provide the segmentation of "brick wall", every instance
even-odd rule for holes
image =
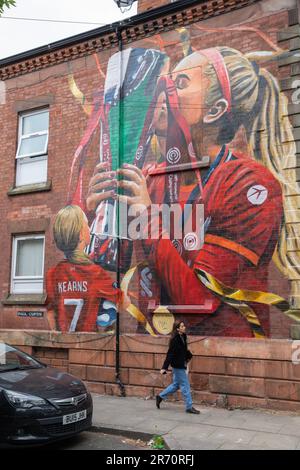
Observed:
[[[0,197],[1,219],[0,225],[1,235],[0,246],[3,253],[7,254],[2,260],[2,267],[0,275],[0,283],[1,301],[5,299],[10,290],[11,252],[13,235],[20,234],[46,232],[45,254],[45,272],[63,257],[54,245],[52,235],[52,222],[59,209],[67,203],[68,181],[73,155],[86,128],[88,118],[70,91],[68,81],[69,74],[74,74],[76,82],[89,101],[93,99],[93,94],[103,84],[94,57],[88,56],[37,71],[6,81],[6,103],[0,107],[0,122],[2,130],[0,137],[0,157],[3,163],[0,178],[1,193]],[[40,103],[48,104],[50,113],[48,163],[48,179],[52,181],[51,191],[30,193],[13,196],[6,194],[15,182],[15,159],[17,144],[18,112],[39,107]],[[38,307],[29,304],[20,306],[1,306],[0,327],[19,328],[48,329],[48,324],[45,314],[43,318],[29,318],[17,317],[17,312],[24,310],[38,310],[45,313],[46,309],[42,304]],[[98,156],[99,129],[91,140],[88,151],[84,187],[87,188],[89,179],[93,173]],[[101,66],[106,69],[108,57],[116,51],[112,50],[101,54]]]
[[[84,55],[76,60],[69,59],[62,63],[6,80],[6,103],[1,105],[0,124],[3,131],[0,135],[0,157],[3,170],[0,175],[0,184],[1,190],[0,201],[1,215],[0,228],[2,236],[0,242],[1,253],[5,253],[0,274],[0,284],[1,300],[5,299],[10,289],[11,251],[12,236],[15,234],[46,231],[46,245],[45,272],[61,259],[61,255],[55,247],[52,238],[52,224],[55,214],[67,201],[67,181],[74,153],[86,128],[88,119],[80,104],[71,93],[67,77],[72,73],[77,85],[88,100],[92,100],[95,92],[104,84],[104,78],[99,72],[98,65],[93,55]],[[52,183],[51,191],[11,196],[7,193],[14,184],[15,176],[15,157],[17,141],[18,112],[34,108],[48,103],[50,112],[48,178]],[[268,37],[276,43],[278,33],[288,27],[289,19],[287,11],[265,12],[255,16],[253,6],[231,13],[230,19],[234,24],[248,20],[245,25],[264,31],[268,31]],[[44,304],[37,309],[45,314],[42,318],[25,318],[16,316],[19,310],[38,310],[32,305],[15,306],[1,305],[0,328],[27,328],[41,330],[48,329]],[[267,45],[264,39],[254,31],[232,31],[223,27],[219,40],[223,44],[238,48],[242,52],[265,49]],[[170,30],[135,42],[129,46],[138,47],[160,47],[163,40],[166,53],[170,56],[173,65],[183,57],[183,50],[177,30]],[[216,34],[209,27],[221,27],[223,20],[221,16],[210,22],[200,22],[188,27],[193,47],[199,49],[216,45]],[[99,145],[99,129],[94,134],[88,148],[83,186],[86,195],[88,183],[98,159]],[[288,282],[271,266],[269,272],[269,290],[286,296],[289,291]],[[273,337],[287,337],[289,333],[290,321],[274,310],[271,324]],[[272,65],[267,64],[271,71],[283,81],[291,76],[291,68],[299,64],[284,62],[279,66],[275,60]],[[136,323],[133,317],[126,315],[121,318],[121,328],[124,333],[136,331]],[[105,72],[109,58],[117,49],[108,49],[98,54],[101,70]],[[292,90],[292,81],[284,91],[291,96]],[[137,259],[143,259],[143,254],[140,250],[137,254]],[[288,38],[282,46],[289,47]],[[295,32],[290,40],[296,42]],[[199,31],[198,27],[209,28]],[[249,15],[256,18],[249,21]]]
[[[267,408],[277,410],[300,411],[300,364],[293,364],[291,360],[293,350],[293,342],[289,340],[254,340],[219,338],[190,337],[189,347],[194,355],[191,365],[190,376],[194,402],[232,408]],[[68,335],[42,333],[37,340],[35,334],[18,332],[0,331],[0,340],[7,341],[25,351],[34,355],[43,362],[75,375],[85,381],[90,392],[120,396],[120,389],[115,380],[115,338],[90,334]],[[167,348],[168,338],[152,338],[142,335],[122,335],[120,347],[121,380],[125,387],[126,396],[152,398],[169,384],[172,375],[163,376],[159,374]],[[173,399],[182,400],[179,392]]]
[[[83,52],[82,57],[34,71],[5,81],[6,89],[6,103],[0,106],[0,157],[1,161],[0,186],[1,233],[0,248],[3,255],[0,276],[0,290],[2,301],[9,291],[11,262],[11,241],[14,234],[46,231],[45,272],[62,258],[52,242],[51,228],[55,214],[65,204],[67,196],[67,181],[74,152],[86,128],[88,118],[70,91],[67,77],[72,72],[77,84],[88,100],[92,99],[95,91],[105,83],[94,57]],[[191,348],[195,356],[191,368],[191,381],[196,402],[216,403],[224,406],[259,407],[298,410],[300,399],[300,366],[291,363],[292,341],[277,339],[262,341],[239,339],[210,338],[205,339],[195,336],[191,338]],[[2,305],[0,311],[0,338],[31,352],[43,362],[71,372],[85,380],[91,390],[99,393],[118,394],[119,388],[115,382],[115,344],[114,337],[82,334],[49,336],[46,315],[41,319],[16,317],[19,310],[39,310],[45,313],[47,309],[43,306],[27,305]],[[17,125],[17,115],[19,111],[35,108],[48,103],[50,111],[50,129],[48,178],[52,181],[51,191],[13,196],[7,193],[14,184]],[[136,320],[130,314],[121,316],[121,378],[126,388],[126,395],[153,396],[168,383],[169,377],[160,377],[159,372],[166,349],[168,338],[151,338],[147,335],[134,334],[137,330]],[[290,23],[288,11],[271,12],[265,11],[260,14],[251,7],[232,13],[231,23],[255,27],[268,32],[268,37],[277,42],[278,32],[282,32],[280,47],[299,49],[299,26]],[[217,42],[234,47],[243,52],[268,49],[265,40],[253,31],[235,32],[224,28]],[[172,30],[133,42],[131,47],[160,47],[162,38],[173,65],[183,57],[183,48],[179,41],[178,31]],[[282,89],[290,99],[294,90],[294,80],[300,77],[298,58],[288,58],[278,63],[268,64],[269,68],[280,80]],[[220,27],[224,20],[220,17],[188,27],[194,49],[216,46],[216,34],[213,30],[199,30],[196,26]],[[288,338],[291,322],[274,309],[271,316],[271,332],[273,338]],[[86,189],[98,158],[99,146],[99,132],[97,129],[89,146],[84,183]],[[268,273],[270,290],[287,297],[290,287],[288,280],[282,278],[272,265]],[[293,105],[290,100],[289,115],[294,124],[295,139],[299,148],[299,105]],[[117,49],[109,49],[97,54],[104,72],[109,58]],[[297,158],[298,177],[300,167]],[[300,280],[292,279],[294,284]]]
[[[138,13],[142,13],[171,3],[173,3],[169,0],[138,0]]]
[[[68,349],[58,348],[48,348],[44,347],[34,346],[31,352],[24,350],[27,352],[31,354],[43,363],[49,366],[58,368],[65,372],[69,372],[69,353]],[[20,349],[25,350],[23,348]]]

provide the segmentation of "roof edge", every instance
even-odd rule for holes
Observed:
[[[0,60],[0,67],[4,67],[10,65],[33,58],[40,55],[45,54],[89,40],[93,39],[100,36],[122,30],[127,28],[150,20],[154,20],[162,15],[175,13],[180,10],[186,7],[190,8],[196,5],[207,2],[207,0],[179,0],[176,2],[165,5],[133,16],[124,20],[116,22],[72,36],[61,40],[20,53],[8,57]]]

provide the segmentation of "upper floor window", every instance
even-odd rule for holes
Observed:
[[[47,109],[40,110],[23,113],[19,116],[19,126],[18,145],[16,157],[17,161],[16,176],[16,186],[20,186],[45,182],[47,181],[47,162],[48,142],[49,120],[49,110]]]

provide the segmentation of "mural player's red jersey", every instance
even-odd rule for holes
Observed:
[[[101,299],[105,299],[116,303],[121,300],[122,292],[115,287],[113,279],[99,266],[92,264],[86,265],[74,264],[64,260],[55,267],[50,269],[47,273],[46,283],[47,285],[47,301],[50,307],[56,312],[58,328],[63,332],[72,331],[81,331],[88,332],[97,331],[96,322],[98,312]]]
[[[199,281],[194,271],[195,268],[201,269],[212,275],[228,286],[249,290],[268,291],[268,270],[279,236],[283,213],[282,193],[280,184],[266,168],[249,157],[235,152],[231,156],[226,146],[220,154],[216,163],[203,178],[204,184],[202,199],[198,201],[204,205],[205,225],[204,243],[200,250],[186,251],[183,245],[181,257],[169,239],[151,240],[144,240],[144,246],[151,248],[152,261],[159,278],[170,300],[170,304],[182,306],[181,314],[188,315],[190,325],[198,325],[193,332],[200,334],[235,336],[252,336],[251,330],[245,319],[233,308],[223,303]],[[269,322],[268,307],[260,304],[252,305],[262,324],[265,334],[269,335]],[[164,187],[163,180],[164,176],[156,177],[150,192],[152,199],[156,188]],[[196,187],[187,200],[179,202],[197,203],[198,193]],[[209,305],[200,312],[196,307],[194,311],[186,306],[202,306]],[[184,241],[179,240],[182,246]]]

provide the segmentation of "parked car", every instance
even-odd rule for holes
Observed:
[[[93,406],[91,396],[82,381],[69,374],[44,364],[14,347],[0,342],[0,442],[8,444],[25,444],[46,443],[64,438],[68,438],[91,427]]]

